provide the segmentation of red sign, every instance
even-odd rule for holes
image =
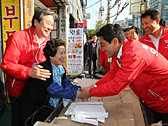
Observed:
[[[84,28],[84,32],[87,33],[87,20],[85,19],[83,20]]]
[[[79,28],[83,28],[83,23],[77,23],[77,26],[75,27]]]

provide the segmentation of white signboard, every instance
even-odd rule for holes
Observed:
[[[67,68],[69,72],[68,74],[72,75],[76,75],[77,74],[82,73],[83,63],[83,28],[71,28],[68,30],[68,34],[67,49]]]
[[[131,14],[129,15],[142,13],[146,10],[147,6],[147,2],[149,1],[144,2],[143,0],[129,0],[129,14]]]
[[[60,13],[59,20],[59,24],[60,38],[64,41],[66,41],[66,26],[65,28],[66,24],[65,26],[66,20],[65,16],[66,18],[66,12],[64,7],[60,7],[59,10],[59,15]]]

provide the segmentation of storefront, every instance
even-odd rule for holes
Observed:
[[[83,3],[82,5],[82,0],[79,0],[75,2],[72,0],[14,0],[16,1],[11,0],[5,1],[7,0],[2,0],[0,1],[1,9],[0,18],[1,16],[0,24],[1,22],[0,30],[1,28],[0,33],[1,37],[0,38],[1,43],[0,48],[1,46],[0,57],[0,63],[1,63],[6,46],[6,43],[9,36],[15,32],[28,28],[31,26],[31,21],[35,10],[39,8],[43,8],[47,7],[57,14],[57,16],[54,20],[54,24],[53,29],[50,34],[48,38],[60,38],[66,42],[67,42],[67,36],[69,27],[70,28],[74,28],[76,27],[76,23],[83,23],[83,16],[82,9]],[[0,84],[0,106],[3,104],[10,103],[7,93],[6,89],[5,80],[5,74],[0,70],[1,83]],[[1,110],[0,113],[2,112]]]

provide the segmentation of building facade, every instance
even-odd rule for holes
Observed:
[[[127,28],[132,26],[133,22],[132,23],[132,18],[128,18],[130,19],[126,18],[123,20],[119,20],[115,21],[115,24],[119,24],[122,28]]]
[[[156,9],[161,13],[161,17],[165,19],[167,22],[168,24],[168,0],[151,0],[150,3],[150,8],[152,8]]]

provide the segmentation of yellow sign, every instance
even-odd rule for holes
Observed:
[[[33,0],[25,0],[23,1],[24,13],[24,29],[30,28],[29,27],[32,25],[31,20],[32,22],[33,12]]]
[[[6,46],[7,38],[8,40],[9,36],[15,32],[20,31],[20,9],[19,0],[1,0],[1,4],[2,16],[2,26],[3,42],[3,54],[4,54]],[[7,95],[7,100],[9,104],[10,101],[9,100],[8,93]]]
[[[6,44],[8,37],[15,32],[20,31],[20,9],[19,0],[1,0],[1,4],[2,16],[2,26],[3,42],[3,52],[5,52]]]
[[[51,12],[52,10],[55,14],[56,12],[56,16],[54,20],[55,21],[59,20],[58,19],[58,15],[57,17],[58,13],[58,9],[57,8],[55,9],[51,9]]]

